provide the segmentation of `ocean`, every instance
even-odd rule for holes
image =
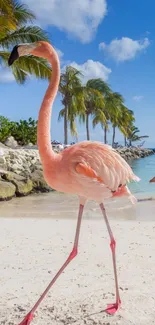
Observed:
[[[149,180],[155,176],[155,155],[152,155],[147,157],[135,160],[133,160],[130,164],[135,174],[140,177],[141,181],[137,183],[133,182],[129,184],[129,187],[132,192],[133,193],[137,195],[135,196],[139,195],[143,197],[154,196],[155,198],[155,183],[149,183]]]

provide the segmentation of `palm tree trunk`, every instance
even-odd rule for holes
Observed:
[[[86,114],[86,128],[87,140],[90,140],[89,125],[89,114]]]
[[[117,127],[113,126],[113,130],[112,141],[112,147],[114,147],[115,139],[116,128]]]
[[[68,108],[69,107],[65,106],[64,119],[64,144],[67,145],[68,143]]]
[[[107,129],[105,125],[104,127],[104,142],[106,145],[107,141]]]
[[[127,140],[125,135],[124,138],[124,142],[125,148],[127,144]]]

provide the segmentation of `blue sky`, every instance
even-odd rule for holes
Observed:
[[[102,78],[109,83],[112,89],[119,92],[124,96],[126,106],[134,111],[136,119],[136,124],[140,130],[141,135],[148,134],[149,138],[146,142],[146,146],[155,147],[155,127],[154,127],[155,115],[155,22],[154,18],[155,6],[154,0],[146,1],[125,0],[121,1],[111,0],[46,0],[39,2],[35,0],[25,0],[24,2],[33,10],[37,17],[37,23],[43,28],[47,30],[51,38],[51,42],[58,51],[60,57],[62,69],[65,65],[70,64],[81,70],[85,76],[84,82],[88,79],[98,77]],[[35,119],[37,119],[39,108],[47,86],[47,82],[29,79],[24,86],[17,85],[13,78],[10,70],[0,67],[0,87],[1,91],[0,102],[0,114],[4,115],[13,120],[26,119],[31,116]],[[57,121],[59,111],[62,107],[60,99],[58,95],[53,108],[51,128],[52,132],[52,139],[57,139],[63,142],[63,122]],[[91,139],[103,141],[103,131],[99,126],[95,129],[91,129]],[[77,124],[80,141],[85,139],[85,126]],[[123,138],[118,130],[116,140],[121,142]],[[111,143],[111,132],[108,133],[108,142]]]

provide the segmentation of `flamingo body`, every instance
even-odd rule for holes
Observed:
[[[131,194],[126,185],[127,182],[132,180],[137,181],[139,180],[125,160],[109,145],[103,145],[102,143],[98,142],[83,141],[74,145],[55,155],[55,159],[51,161],[48,165],[44,167],[44,176],[49,186],[58,191],[74,194],[77,194],[79,197],[94,200],[101,203],[105,199],[115,196],[128,195],[130,198]],[[121,186],[123,190],[121,192]]]

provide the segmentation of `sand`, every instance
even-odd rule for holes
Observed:
[[[100,211],[92,201],[86,208],[82,224],[79,249],[79,254],[71,263],[55,284],[37,312],[32,324],[41,325],[82,325],[86,324],[93,325],[151,325],[155,324],[155,240],[155,202],[144,202],[138,203],[135,209],[130,205],[119,206],[114,210],[111,203],[106,204],[109,215],[111,226],[114,232],[117,243],[117,255],[118,273],[122,307],[115,316],[108,316],[104,311],[108,303],[114,302],[114,284],[111,255],[108,236]],[[20,322],[29,310],[68,256],[72,248],[76,223],[76,215],[77,203],[73,197],[69,206],[69,197],[62,195],[49,194],[40,196],[31,196],[26,198],[13,200],[9,202],[1,203],[0,234],[0,324],[16,325]]]

